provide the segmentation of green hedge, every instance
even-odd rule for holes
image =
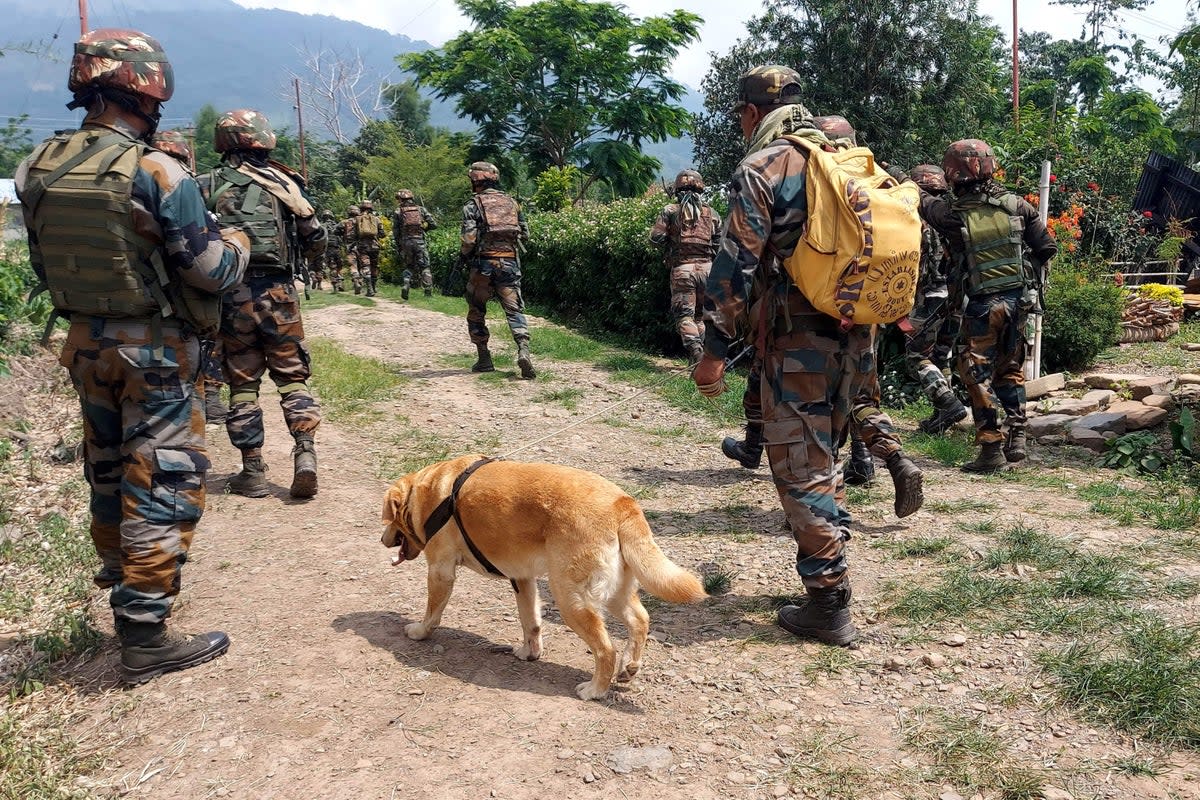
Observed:
[[[1120,325],[1124,302],[1122,289],[1111,282],[1092,279],[1081,273],[1070,272],[1053,275],[1045,292],[1046,310],[1043,325],[1043,359],[1045,372],[1082,369],[1091,366],[1098,354],[1106,348],[1116,344],[1120,335]]]

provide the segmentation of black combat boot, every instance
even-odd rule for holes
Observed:
[[[534,379],[536,376],[536,372],[533,366],[529,350],[528,341],[518,342],[518,348],[517,363],[523,379]]]
[[[852,592],[847,578],[840,583],[830,588],[807,588],[807,597],[796,605],[786,605],[779,610],[777,620],[780,626],[798,637],[815,639],[824,643],[839,646],[847,646],[855,640],[857,631],[851,620],[848,608]]]
[[[242,451],[243,463],[242,470],[236,475],[229,479],[227,486],[230,493],[256,498],[266,497],[270,491],[265,475],[267,467],[259,449]]]
[[[900,450],[887,457],[886,465],[893,481],[895,494],[894,505],[895,514],[901,518],[908,516],[918,511],[923,503],[923,476],[921,471],[910,458]]]
[[[934,401],[934,412],[930,417],[920,422],[918,426],[922,432],[932,435],[936,435],[942,433],[967,416],[967,411],[964,406],[952,392],[948,392],[937,397]]]
[[[208,424],[217,424],[224,423],[228,414],[228,408],[221,398],[219,385],[206,381],[204,392],[205,399],[204,406],[205,417]]]
[[[979,473],[993,473],[999,471],[1007,466],[1008,461],[1003,451],[1004,441],[996,441],[983,444],[978,455],[974,461],[964,464],[962,468],[965,471]]]
[[[471,367],[471,371],[476,373],[489,372],[495,371],[495,367],[489,350],[486,344],[477,344],[477,349],[478,357],[476,363]]]
[[[1026,440],[1026,431],[1024,426],[1011,426],[1008,431],[1003,449],[1006,460],[1011,463],[1016,463],[1022,461],[1027,457]]]
[[[293,450],[294,466],[294,475],[289,494],[293,497],[298,498],[310,498],[316,495],[318,490],[317,465],[313,435],[304,433],[295,435],[295,445]]]
[[[168,672],[191,668],[211,660],[225,653],[231,641],[224,632],[217,631],[187,636],[179,635],[168,631],[164,623],[141,623],[118,618],[115,624],[121,647],[121,678],[126,684],[137,685]]]
[[[744,441],[739,441],[731,437],[725,437],[721,444],[721,450],[725,456],[738,462],[746,469],[757,469],[760,464],[763,451],[763,424],[759,422],[748,422],[746,426],[746,433]]]
[[[433,291],[431,287],[427,287],[425,288],[424,289],[424,296],[427,297],[432,297]]]
[[[410,291],[411,279],[408,277],[403,278],[401,294],[403,300],[407,301],[409,299]]]
[[[866,485],[874,481],[875,473],[873,457],[865,442],[857,439],[851,440],[850,458],[844,472],[845,484],[855,486]]]
[[[366,297],[372,297],[376,295],[376,284],[375,279],[371,278],[367,278],[365,282],[366,282]]]

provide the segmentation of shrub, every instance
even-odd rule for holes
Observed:
[[[1043,325],[1043,360],[1047,371],[1084,368],[1090,365],[1098,354],[1118,341],[1124,301],[1122,289],[1114,284],[1089,279],[1081,273],[1066,273],[1054,276],[1045,293],[1046,309]]]

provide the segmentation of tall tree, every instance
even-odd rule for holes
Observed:
[[[0,126],[0,176],[11,177],[19,164],[33,149],[32,131],[23,125],[28,115],[22,115],[15,118],[9,117],[6,125]]]
[[[381,103],[387,110],[389,119],[404,131],[413,144],[428,144],[435,132],[429,121],[431,101],[422,97],[415,82],[409,79],[403,82],[385,85],[381,93]]]
[[[579,165],[595,176],[617,182],[632,174],[652,177],[658,161],[640,153],[642,141],[660,142],[687,132],[691,115],[678,103],[686,89],[665,74],[680,48],[698,39],[699,16],[682,10],[644,19],[633,18],[613,3],[578,0],[541,0],[519,8],[513,0],[456,0],[459,7],[474,25],[440,49],[399,56],[401,66],[415,75],[418,84],[432,88],[439,99],[456,98],[458,112],[478,125],[478,140],[485,150],[515,150],[526,158],[536,173],[549,166]],[[625,190],[641,190],[647,181],[626,186]]]

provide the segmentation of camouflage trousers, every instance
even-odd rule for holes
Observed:
[[[320,407],[306,383],[311,374],[309,354],[305,342],[297,294],[294,283],[288,275],[249,278],[224,297],[220,335],[223,350],[224,368],[230,383],[231,398],[226,427],[232,444],[240,450],[261,449],[264,439],[263,413],[258,400],[263,374],[267,372],[278,388],[284,417],[292,436],[314,433],[321,421]]]
[[[335,247],[330,245],[324,253],[325,263],[332,288],[336,291],[342,291],[344,284],[344,270],[346,266],[346,259],[344,251],[339,247]]]
[[[1020,288],[1011,291],[969,298],[963,317],[963,346],[958,359],[958,370],[969,394],[976,431],[976,442],[980,444],[1002,441],[1005,437],[1000,427],[999,412],[1003,408],[1009,428],[1024,428],[1026,421],[1024,406],[1026,401],[1023,370],[1026,353],[1024,331],[1027,314],[1019,308]]]
[[[357,269],[357,275],[360,282],[364,281],[370,284],[377,281],[379,272],[380,249],[377,245],[371,248],[359,246],[354,253]]]
[[[309,262],[309,275],[310,285],[312,289],[321,289],[326,276],[327,264],[327,259],[323,253],[312,258]]]
[[[938,294],[921,296],[908,319],[914,330],[905,336],[906,362],[911,373],[920,383],[922,390],[931,401],[952,393],[948,378],[943,372],[949,362],[951,352],[960,332],[962,320],[961,311],[953,307],[957,299]]]
[[[72,323],[59,362],[67,368],[81,403],[84,435],[85,473],[90,489],[91,537],[102,566],[94,580],[102,588],[111,587],[110,601],[115,617],[137,622],[155,623],[167,619],[180,588],[181,574],[196,527],[205,507],[205,474],[210,464],[205,448],[203,400],[195,385],[201,373],[201,341],[172,323],[162,324],[161,350],[157,353],[148,321],[77,317]]]
[[[854,422],[870,446],[894,439],[890,420],[875,408],[860,413],[866,399],[878,395],[873,326],[856,326],[841,332],[836,321],[819,313],[792,314],[790,330],[769,333],[763,361],[762,394],[766,452],[780,500],[797,546],[796,568],[805,586],[816,588],[835,586],[848,573],[845,552],[851,518],[847,508],[839,452]]]
[[[491,334],[486,324],[486,308],[488,300],[495,297],[501,304],[514,340],[518,344],[529,341],[530,336],[525,315],[520,283],[521,273],[517,260],[506,258],[477,258],[471,265],[466,292],[468,306],[467,325],[471,343],[487,346]]]
[[[414,278],[419,275],[422,287],[431,291],[433,284],[433,280],[426,241],[423,237],[403,237],[397,252],[397,263],[405,265],[402,276],[404,286],[411,286]]]
[[[705,286],[711,266],[711,261],[682,263],[673,267],[670,275],[671,297],[671,312],[685,351],[690,351],[703,346],[705,328],[703,320],[703,308],[705,296]]]

